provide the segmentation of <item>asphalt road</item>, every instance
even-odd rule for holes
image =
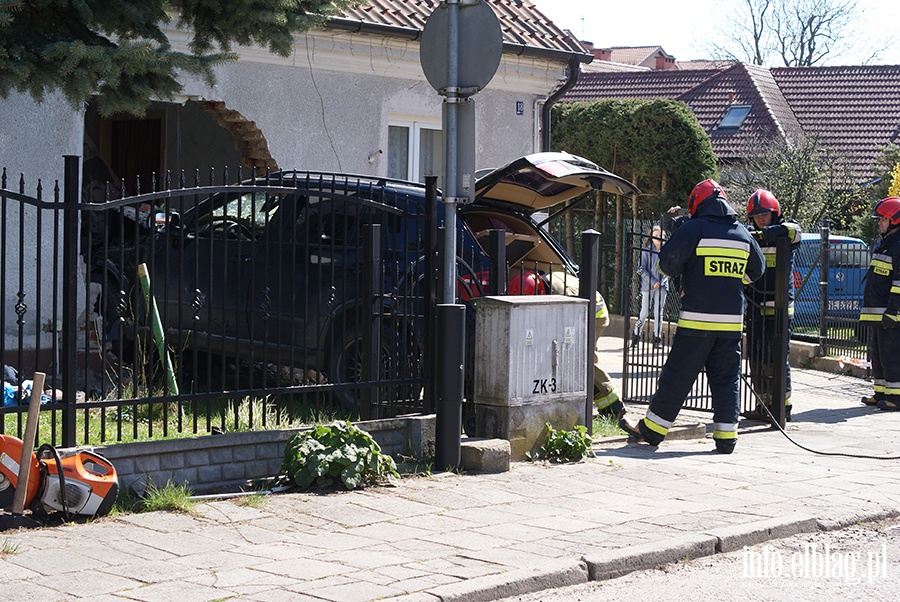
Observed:
[[[644,602],[701,599],[723,601],[835,602],[842,600],[896,600],[900,585],[900,519],[881,523],[857,525],[839,531],[808,533],[756,545],[740,551],[667,565],[661,569],[633,573],[617,579],[595,582],[515,597],[505,598],[503,602],[594,602],[630,600]]]

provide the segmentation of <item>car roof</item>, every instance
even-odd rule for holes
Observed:
[[[829,243],[857,243],[868,246],[864,241],[858,238],[854,237],[839,235],[835,235],[829,234]],[[810,242],[810,243],[814,242],[818,244],[821,239],[821,236],[819,232],[811,233],[803,232],[801,242],[803,243]]]
[[[478,170],[475,174],[475,204],[516,210],[531,214],[565,202],[592,190],[599,190],[612,194],[639,194],[640,190],[625,179],[581,157],[563,152],[535,153],[519,158],[500,168]],[[419,183],[361,174],[314,172],[298,170],[281,170],[243,183],[265,186],[290,186],[302,180],[307,186],[323,186],[357,188],[376,188],[415,196],[424,195],[424,185]]]

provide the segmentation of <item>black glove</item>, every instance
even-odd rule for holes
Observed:
[[[890,314],[886,312],[882,315],[881,326],[884,328],[891,329],[897,327],[900,322],[900,315],[896,314]]]
[[[779,224],[767,226],[762,230],[763,240],[766,246],[773,246],[778,238],[783,236],[787,236],[787,229],[783,226]]]

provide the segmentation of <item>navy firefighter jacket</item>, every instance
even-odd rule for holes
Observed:
[[[777,277],[776,262],[776,243],[779,238],[787,238],[790,242],[791,254],[800,246],[802,237],[800,225],[794,221],[776,217],[771,225],[759,229],[752,223],[748,226],[748,230],[753,238],[758,242],[765,259],[766,270],[763,277],[747,287],[745,293],[748,297],[749,305],[757,314],[765,316],[775,316],[775,294]],[[789,315],[793,315],[793,303],[795,296],[792,276],[788,280],[788,298],[789,304],[788,311]],[[787,272],[792,271],[792,256],[788,256]]]
[[[744,285],[759,279],[765,271],[765,259],[759,246],[744,226],[735,221],[735,213],[727,203],[717,197],[701,202],[692,218],[675,230],[659,252],[659,270],[671,278],[681,277],[683,294],[677,332],[684,335],[729,338],[741,338],[744,304]]]

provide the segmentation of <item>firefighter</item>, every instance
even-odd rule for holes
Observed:
[[[608,326],[610,322],[609,313],[602,295],[597,291],[596,298],[594,363],[594,381],[593,400],[599,416],[609,416],[619,421],[625,413],[625,408],[608,373],[600,365],[599,343],[601,334]],[[548,274],[527,270],[510,280],[507,290],[509,294],[544,294],[549,293],[574,297],[579,297],[579,279],[561,269]]]
[[[869,347],[874,385],[874,396],[862,398],[863,403],[877,406],[879,410],[894,411],[900,409],[900,330],[900,232],[900,198],[889,197],[877,202],[872,217],[878,219],[879,236],[873,243],[872,259],[866,275],[860,321],[872,326],[869,341]]]
[[[645,417],[636,424],[622,418],[619,425],[636,439],[655,446],[662,442],[677,416],[700,371],[705,367],[712,395],[714,428],[713,436],[716,451],[727,454],[735,449],[740,406],[738,388],[744,303],[744,285],[760,278],[765,270],[765,261],[759,246],[746,229],[735,220],[735,214],[720,186],[714,180],[705,180],[694,187],[688,201],[688,220],[674,231],[659,253],[659,270],[671,279],[680,278],[682,290],[681,309],[673,342]]]
[[[766,270],[764,276],[745,288],[748,308],[746,329],[751,381],[754,390],[765,405],[771,408],[774,360],[772,353],[772,345],[774,341],[775,325],[776,242],[783,237],[790,241],[791,253],[801,244],[801,227],[795,222],[783,218],[778,200],[770,191],[758,189],[749,198],[747,204],[747,215],[751,222],[748,230],[760,246],[765,258]],[[784,356],[785,368],[785,420],[791,422],[791,378],[788,354]],[[758,406],[756,410],[747,414],[748,418],[769,422],[771,413]],[[794,296],[793,279],[789,277],[788,300],[788,315],[792,317]],[[792,264],[789,256],[787,271],[791,274]],[[791,330],[789,326],[787,334],[789,339]]]

